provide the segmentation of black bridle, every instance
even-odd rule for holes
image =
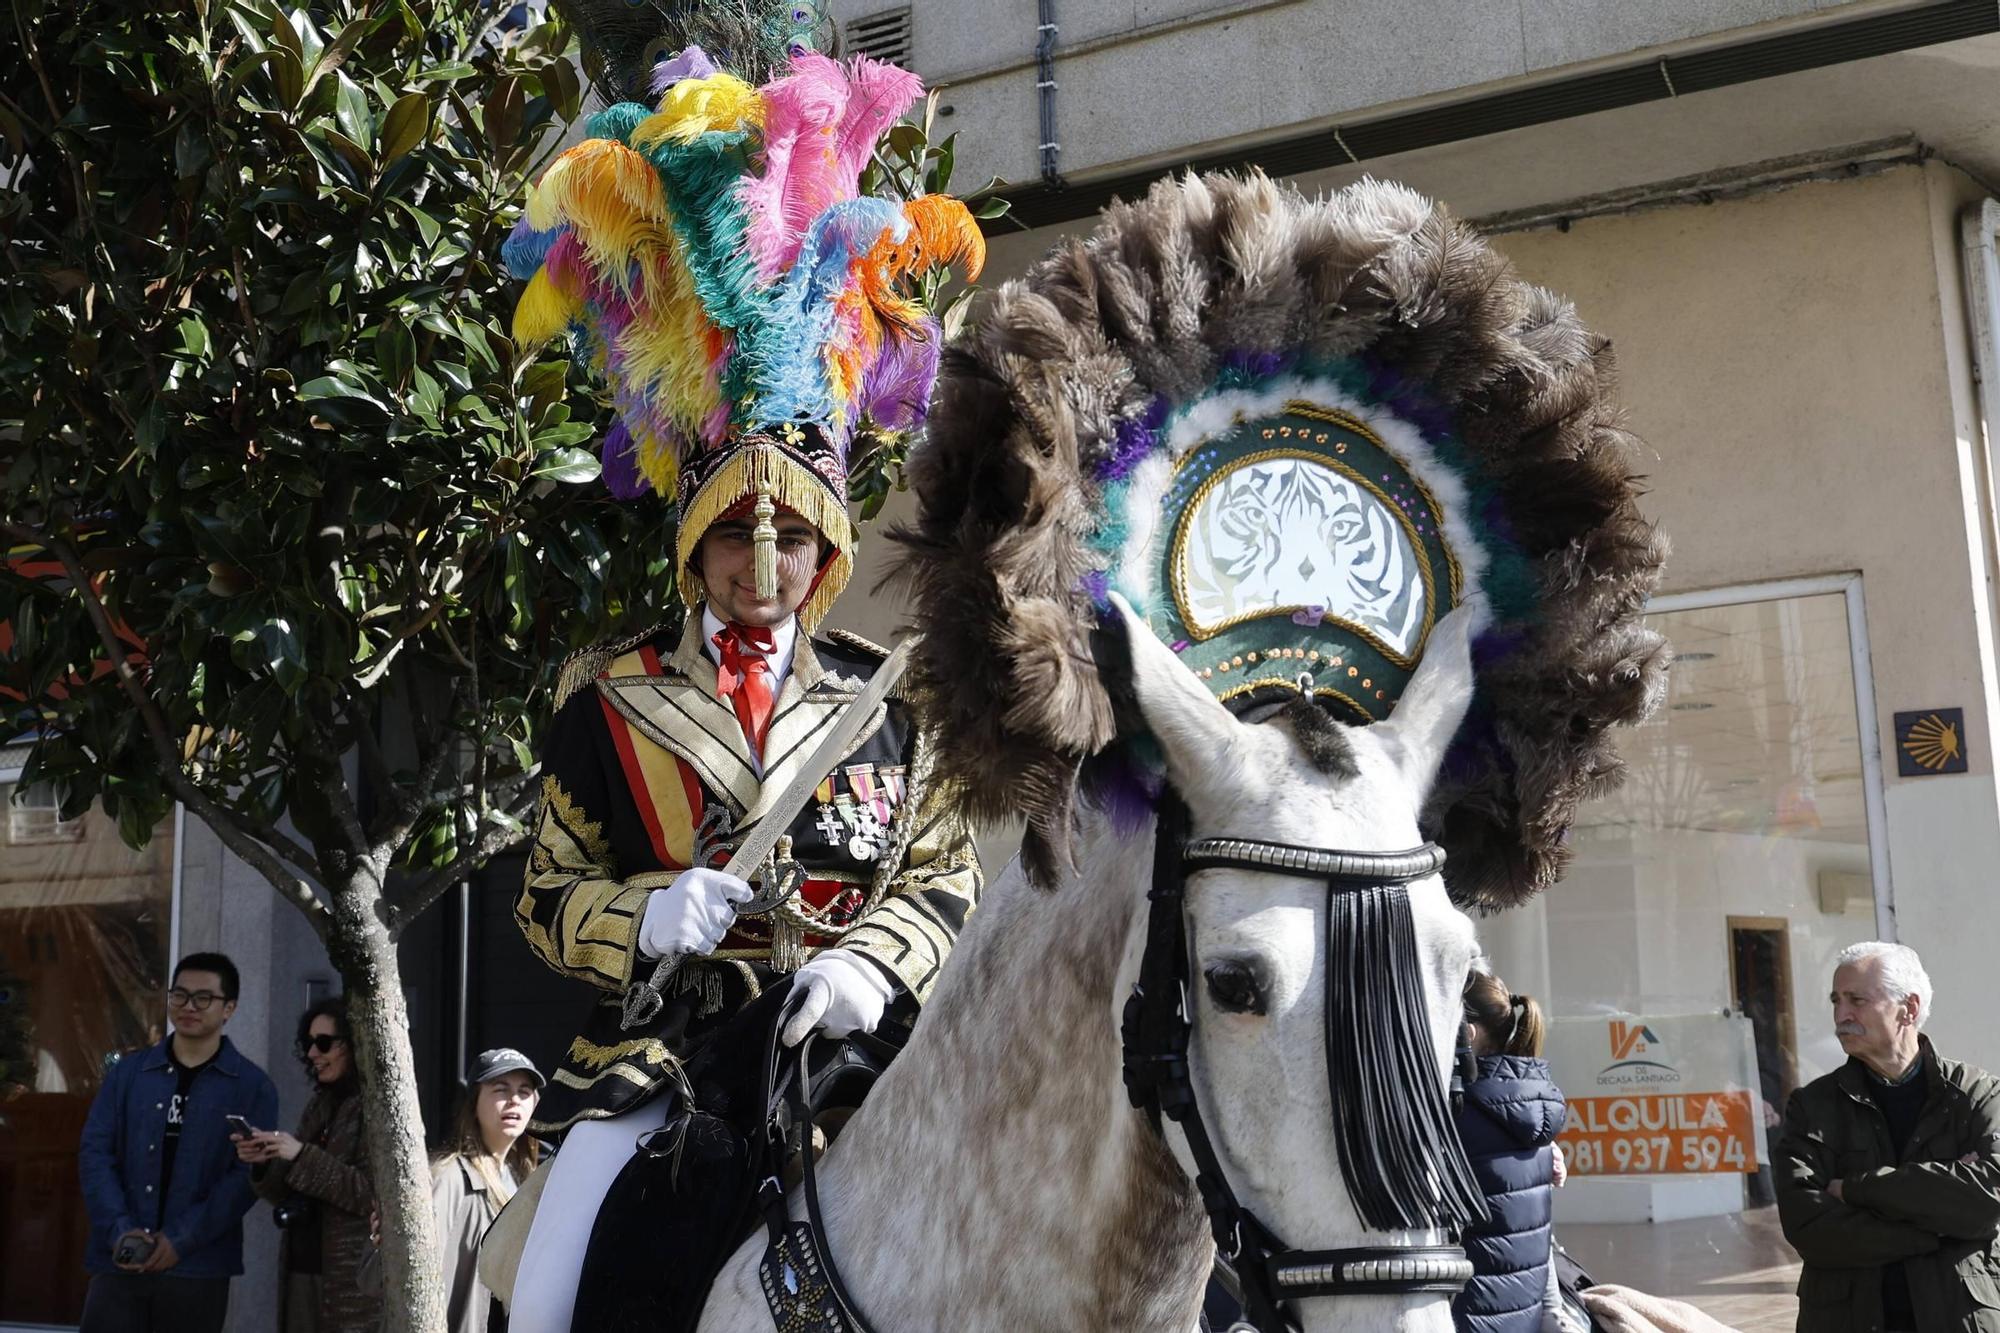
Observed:
[[[1264,1333],[1298,1328],[1284,1304],[1311,1297],[1460,1291],[1473,1273],[1463,1248],[1451,1243],[1370,1246],[1335,1250],[1293,1250],[1240,1202],[1229,1183],[1201,1114],[1190,1068],[1191,974],[1184,912],[1186,877],[1205,869],[1229,869],[1323,879],[1327,883],[1328,1074],[1338,1121],[1341,1166],[1363,1221],[1372,1228],[1453,1231],[1487,1214],[1456,1135],[1441,1086],[1429,1097],[1423,1089],[1438,1082],[1427,1044],[1413,1040],[1425,1013],[1406,886],[1439,871],[1445,855],[1435,844],[1393,853],[1346,852],[1240,838],[1187,839],[1187,810],[1171,788],[1161,800],[1145,947],[1138,980],[1122,1014],[1123,1074],[1132,1105],[1146,1112],[1157,1133],[1163,1118],[1179,1125],[1195,1163],[1197,1185],[1220,1254],[1238,1279],[1248,1321]],[[1336,1013],[1336,976],[1348,977],[1347,1008],[1369,1011]]]

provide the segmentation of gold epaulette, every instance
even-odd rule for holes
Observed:
[[[834,642],[885,660],[890,656],[891,650],[860,635],[844,629],[831,629],[826,632],[828,638]]]
[[[630,637],[597,645],[574,652],[565,660],[560,670],[555,690],[554,709],[558,711],[581,689],[597,678],[615,658],[648,640],[664,629],[664,625],[657,624]]]

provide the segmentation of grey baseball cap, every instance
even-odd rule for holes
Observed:
[[[530,1059],[519,1050],[503,1047],[480,1052],[467,1075],[467,1084],[478,1084],[512,1072],[525,1072],[532,1077],[538,1088],[545,1085],[546,1080]]]

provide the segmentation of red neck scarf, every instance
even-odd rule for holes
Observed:
[[[773,708],[772,672],[767,658],[775,651],[775,639],[771,628],[739,625],[731,621],[710,640],[718,651],[717,696],[732,705],[748,744],[760,759]]]

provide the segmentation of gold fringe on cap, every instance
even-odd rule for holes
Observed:
[[[844,505],[836,502],[825,483],[798,461],[776,447],[751,444],[740,450],[707,479],[685,508],[677,538],[677,563],[680,593],[684,604],[692,609],[706,597],[703,581],[689,566],[705,531],[748,495],[762,495],[805,518],[836,548],[815,588],[797,613],[803,630],[811,634],[851,578],[856,535]]]

